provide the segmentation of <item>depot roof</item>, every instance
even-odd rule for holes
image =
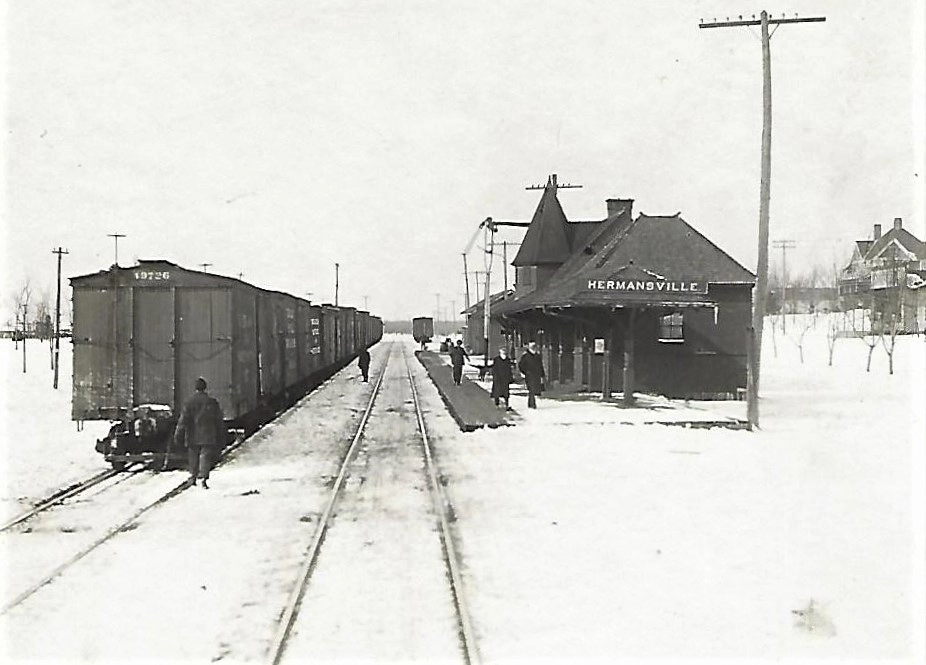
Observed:
[[[642,214],[632,221],[628,215],[616,215],[608,218],[585,242],[578,246],[549,282],[532,292],[505,301],[496,308],[497,314],[506,315],[542,307],[661,305],[709,305],[715,303],[708,293],[711,284],[753,286],[755,276],[679,216],[650,216]]]

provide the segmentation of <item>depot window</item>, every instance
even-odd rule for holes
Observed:
[[[683,313],[674,313],[660,317],[660,336],[659,341],[669,343],[678,343],[684,341],[683,326]]]

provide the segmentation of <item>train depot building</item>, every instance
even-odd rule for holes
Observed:
[[[491,317],[499,322],[515,348],[534,338],[540,346],[549,386],[558,392],[594,392],[609,400],[618,391],[629,405],[635,392],[690,399],[733,399],[743,395],[746,384],[748,341],[755,276],[677,214],[668,216],[633,215],[633,199],[607,199],[607,217],[599,221],[569,222],[559,202],[555,175],[550,177],[513,263],[517,270],[514,295],[490,306]]]

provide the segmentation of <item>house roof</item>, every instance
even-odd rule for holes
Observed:
[[[860,257],[864,258],[875,241],[871,240],[856,240],[856,246],[858,253]]]
[[[706,291],[709,284],[754,285],[755,276],[676,214],[672,216],[650,216],[642,214],[632,221],[626,214],[616,214],[606,220],[551,278],[547,284],[530,293],[506,301],[497,308],[498,314],[510,314],[542,306],[564,307],[571,306],[616,306],[636,304],[713,304]],[[632,282],[634,287],[622,288]]]
[[[896,241],[903,248],[919,260],[926,260],[926,243],[921,241],[905,229],[896,227],[891,229],[875,241],[867,241],[871,243],[864,255],[866,261],[876,258],[880,255],[892,244]],[[865,241],[857,241],[860,243]]]

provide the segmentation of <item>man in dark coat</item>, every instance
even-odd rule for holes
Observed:
[[[506,410],[509,406],[509,385],[512,381],[513,375],[513,369],[512,362],[507,356],[507,350],[502,346],[493,360],[491,368],[492,378],[492,397],[496,406],[499,406],[499,400],[504,399]]]
[[[544,385],[545,374],[542,362],[537,345],[536,341],[531,340],[528,344],[528,349],[521,357],[518,363],[518,369],[523,374],[528,392],[528,408],[536,408],[536,397],[542,392]]]
[[[452,368],[453,380],[456,385],[460,385],[462,380],[462,372],[464,363],[464,359],[470,359],[463,346],[463,340],[458,340],[455,346],[450,347],[449,352]]]
[[[363,382],[368,382],[368,378],[370,362],[370,355],[367,349],[361,349],[361,350],[358,356],[358,364],[362,374]]]
[[[207,383],[201,376],[195,383],[195,392],[184,405],[174,433],[175,441],[187,447],[191,484],[195,484],[197,477],[202,478],[202,487],[208,489],[207,481],[213,464],[218,453],[226,444],[227,432],[222,411],[218,401],[206,393]]]

